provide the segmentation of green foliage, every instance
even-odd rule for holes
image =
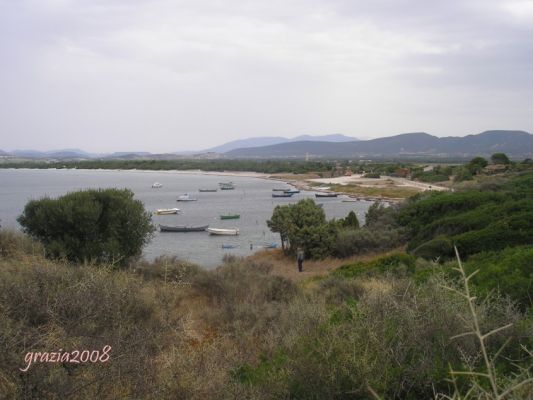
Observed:
[[[507,295],[517,302],[522,309],[526,309],[533,306],[533,247],[529,246],[521,246],[498,251],[483,252],[469,258],[465,265],[465,269],[469,274],[477,270],[480,270],[473,278],[474,285],[480,290],[481,294],[485,296],[491,291],[496,290],[503,294]]]
[[[414,256],[404,253],[398,252],[375,258],[376,259],[366,262],[358,262],[341,266],[334,271],[332,275],[340,276],[347,278],[354,278],[363,275],[369,276],[374,275],[392,274],[398,276],[403,276],[415,273],[416,259]]]
[[[491,161],[495,164],[503,164],[507,165],[510,164],[510,161],[507,155],[503,153],[494,153],[491,157]]]
[[[370,206],[365,215],[365,226],[372,228],[386,227],[390,228],[396,226],[396,218],[398,209],[394,206],[387,206],[380,202],[376,201]]]
[[[397,229],[375,228],[370,228],[366,226],[359,229],[351,229],[341,230],[338,232],[336,241],[334,245],[334,255],[341,257],[348,257],[354,255],[364,254],[369,252],[390,250],[404,244],[404,236],[401,230]]]
[[[346,218],[343,219],[341,223],[344,228],[355,229],[359,228],[360,226],[357,216],[354,211],[350,211]]]
[[[471,180],[473,179],[473,175],[470,169],[466,167],[463,167],[458,169],[455,176],[454,177],[454,181],[456,182],[460,182],[464,181]]]
[[[131,190],[99,189],[75,192],[53,199],[45,197],[39,200],[33,200],[27,203],[22,214],[18,219],[25,232],[43,243],[48,257],[55,258],[65,258],[73,262],[107,262],[123,265],[131,259],[140,256],[143,246],[147,243],[154,228],[151,223],[151,216],[145,210],[141,201],[134,199]]]
[[[472,174],[476,174],[480,172],[483,168],[485,168],[488,164],[487,160],[482,157],[475,157],[465,166]]]
[[[280,233],[283,246],[285,250],[292,252],[298,247],[302,247],[307,257],[316,259],[325,257],[331,254],[337,231],[339,224],[335,221],[326,221],[325,214],[322,208],[317,206],[312,199],[306,199],[298,202],[298,203],[285,206],[277,206],[274,210],[271,219],[267,221],[267,224],[272,231]]]

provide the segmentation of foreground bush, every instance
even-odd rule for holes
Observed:
[[[106,189],[73,192],[55,199],[47,198],[30,201],[25,207],[23,213],[18,219],[25,232],[42,242],[45,247],[47,256],[54,258],[65,258],[73,262],[99,262],[125,265],[132,258],[138,257],[153,231],[150,214],[145,211],[142,202],[133,199],[133,194],[130,190]]]

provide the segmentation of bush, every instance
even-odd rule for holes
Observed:
[[[133,199],[133,193],[128,190],[106,189],[73,192],[55,199],[45,198],[28,202],[18,220],[25,232],[43,243],[48,257],[55,258],[65,258],[73,262],[100,262],[124,265],[132,258],[138,257],[154,229],[151,223],[151,216],[145,210],[141,201]]]
[[[342,230],[337,234],[337,238],[334,245],[334,254],[340,257],[348,257],[354,255],[362,254],[370,252],[389,250],[400,246],[404,241],[404,237],[400,230],[396,229],[382,230],[383,229],[376,230],[363,227],[364,228],[353,230]]]
[[[514,300],[520,307],[523,310],[533,306],[533,247],[527,246],[520,246],[522,247],[508,248],[499,252],[496,251],[484,252],[471,257],[464,266],[468,273],[480,270],[473,278],[473,283],[480,291],[482,295],[486,295],[492,291],[496,290]]]

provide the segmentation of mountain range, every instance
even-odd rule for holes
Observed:
[[[304,141],[285,143],[259,147],[236,149],[225,153],[225,157],[236,158],[285,158],[289,157],[302,158],[306,156],[328,158],[408,158],[412,157],[465,158],[476,156],[488,156],[497,152],[502,152],[514,157],[528,157],[533,155],[533,135],[523,131],[515,131],[493,130],[474,135],[470,135],[463,137],[444,137],[440,138],[423,132],[401,134],[394,136],[362,141],[357,141],[341,143]]]
[[[358,139],[340,134],[332,134],[328,135],[315,136],[307,135],[302,135],[292,138],[287,138],[275,136],[259,137],[235,140],[203,151],[205,152],[226,153],[233,150],[243,148],[252,148],[287,143],[305,141],[336,142],[344,142],[357,141]]]
[[[91,159],[100,158],[137,159],[155,159],[200,158],[216,153],[214,158],[303,158],[307,157],[318,158],[467,158],[477,156],[489,156],[494,153],[501,152],[516,158],[533,157],[533,135],[524,131],[492,130],[462,137],[438,137],[422,132],[408,133],[368,140],[360,140],[339,134],[319,136],[302,135],[291,139],[280,137],[260,137],[232,141],[200,152],[155,154],[147,152],[119,152],[108,154],[93,154],[77,149],[68,149],[51,151],[17,150],[10,152],[0,151],[0,156],[4,157],[8,156],[22,158],[51,159]]]

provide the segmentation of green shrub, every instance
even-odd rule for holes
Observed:
[[[100,262],[124,265],[132,258],[138,257],[154,229],[151,223],[151,215],[145,211],[142,201],[134,200],[132,191],[113,189],[98,189],[70,193],[55,199],[45,197],[39,200],[33,200],[27,203],[22,214],[18,219],[25,232],[43,243],[48,257],[55,258],[65,258],[73,262]]]
[[[533,247],[529,246],[519,246],[521,247],[508,248],[500,252],[496,251],[483,252],[475,255],[469,258],[465,265],[465,268],[469,274],[479,269],[479,271],[473,278],[474,285],[480,290],[482,295],[486,295],[491,291],[496,290],[514,300],[523,310],[533,306]]]

